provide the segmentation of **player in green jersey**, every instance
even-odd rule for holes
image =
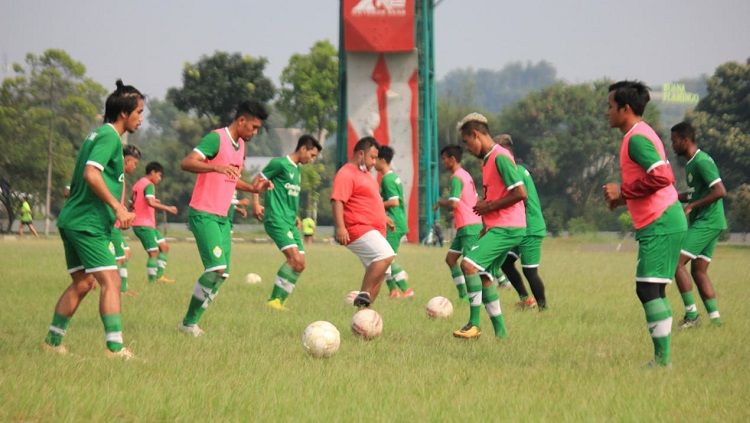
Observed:
[[[398,253],[402,237],[408,232],[408,226],[405,208],[402,182],[397,174],[392,171],[391,164],[394,154],[393,148],[386,146],[380,146],[378,150],[378,158],[375,164],[376,171],[381,175],[380,194],[385,208],[388,221],[386,232],[386,239],[396,253]],[[386,274],[386,281],[389,291],[389,298],[410,298],[414,296],[414,290],[408,286],[408,276],[405,270],[394,260]]]
[[[726,192],[717,167],[712,158],[705,152],[699,149],[695,140],[695,131],[690,123],[681,122],[671,128],[672,147],[676,154],[689,160],[685,168],[687,183],[693,192],[679,193],[680,202],[687,203],[684,209],[689,224],[687,234],[682,247],[675,278],[685,306],[685,315],[679,326],[682,330],[699,324],[699,315],[692,292],[691,274],[701,297],[711,322],[716,325],[722,325],[716,299],[716,294],[707,272],[719,236],[727,227],[724,211],[723,202]],[[691,270],[689,275],[685,267],[691,261]]]
[[[61,354],[68,353],[62,342],[71,318],[86,295],[97,282],[101,287],[99,310],[105,331],[106,345],[106,356],[111,357],[129,359],[133,357],[132,352],[123,346],[122,323],[120,301],[120,280],[114,254],[111,250],[111,231],[116,220],[124,230],[128,228],[135,217],[121,202],[124,176],[124,169],[121,136],[124,132],[134,133],[143,122],[144,97],[135,87],[126,86],[118,79],[116,89],[106,100],[104,119],[105,124],[90,134],[80,147],[72,179],[70,195],[58,217],[58,225],[64,248],[68,271],[71,275],[72,281],[57,302],[51,324],[43,346],[46,350]]]
[[[129,288],[128,283],[128,264],[131,254],[131,250],[124,237],[120,228],[116,224],[112,231],[111,241],[114,247],[116,260],[121,281],[121,294],[132,297],[137,296],[137,293]],[[138,166],[141,156],[140,150],[135,145],[126,145],[123,147],[124,167],[124,173],[127,175],[133,173]],[[125,198],[126,188],[125,183],[123,183],[123,199]]]
[[[273,288],[267,304],[270,308],[282,311],[286,310],[284,303],[293,290],[305,266],[304,246],[298,228],[299,195],[301,188],[301,175],[299,166],[312,162],[322,150],[321,144],[312,136],[307,134],[300,137],[294,152],[286,156],[272,159],[259,175],[273,184],[273,188],[265,192],[262,206],[258,195],[253,195],[253,211],[256,218],[263,221],[265,231],[284,255],[286,260],[277,271]]]

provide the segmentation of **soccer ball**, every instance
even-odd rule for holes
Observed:
[[[364,308],[353,315],[351,328],[353,333],[367,339],[372,339],[382,334],[383,322],[380,315],[372,309]]]
[[[441,296],[437,296],[429,300],[426,305],[426,312],[429,317],[434,318],[443,318],[451,316],[453,312],[453,306],[451,302],[446,298]]]
[[[353,305],[353,302],[356,297],[359,293],[361,291],[351,291],[345,296],[344,300],[347,305]]]
[[[261,283],[262,279],[261,279],[260,275],[259,275],[255,273],[250,273],[246,275],[245,282],[248,284],[257,284]]]
[[[337,328],[329,322],[325,321],[316,321],[307,326],[302,336],[303,347],[308,353],[314,357],[329,357],[336,353],[340,345],[340,334]]]

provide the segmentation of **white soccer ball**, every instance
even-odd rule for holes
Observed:
[[[302,336],[302,341],[304,349],[311,355],[315,357],[329,357],[336,353],[340,345],[340,334],[337,328],[329,322],[325,321],[316,321],[307,326]]]
[[[437,296],[429,300],[426,305],[426,312],[429,317],[434,318],[443,318],[451,316],[453,312],[453,306],[450,300],[446,298],[441,296]]]
[[[353,333],[366,339],[371,339],[377,337],[382,333],[383,323],[381,316],[375,311],[369,308],[365,308],[355,313],[352,319],[351,329]]]
[[[245,282],[248,284],[257,284],[261,283],[262,279],[261,276],[255,273],[249,273],[246,275]]]
[[[353,305],[353,302],[356,297],[359,293],[361,291],[351,291],[345,296],[344,300],[347,305]]]

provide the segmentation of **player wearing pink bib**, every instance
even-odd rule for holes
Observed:
[[[474,206],[474,212],[482,217],[486,231],[476,245],[466,255],[461,264],[465,279],[470,303],[470,319],[466,325],[453,333],[455,337],[467,339],[479,337],[481,333],[479,327],[481,305],[484,304],[492,322],[496,337],[505,338],[507,333],[502,314],[497,290],[489,274],[485,274],[489,268],[500,268],[510,250],[518,245],[525,235],[526,221],[524,202],[527,196],[523,181],[512,156],[508,150],[495,144],[490,134],[486,118],[479,113],[470,113],[458,125],[463,141],[470,152],[479,158],[483,158],[483,179],[484,197]]]
[[[637,81],[621,81],[609,86],[608,117],[611,127],[620,129],[624,136],[620,152],[620,163],[622,184],[608,183],[603,187],[605,199],[611,210],[626,203],[634,224],[639,247],[636,274],[636,293],[645,310],[647,325],[654,347],[654,360],[649,365],[668,366],[671,359],[671,338],[672,310],[665,294],[665,285],[670,283],[677,267],[681,245],[687,229],[685,216],[680,206],[674,184],[675,179],[660,139],[649,125],[641,119],[650,97],[647,86]]]
[[[450,191],[448,199],[440,199],[432,208],[436,210],[440,207],[452,207],[453,217],[456,233],[446,256],[445,261],[449,268],[460,299],[468,302],[465,279],[458,260],[467,254],[477,243],[482,229],[482,218],[472,211],[476,204],[478,196],[472,176],[461,166],[462,148],[457,145],[448,145],[442,149],[441,154],[442,163],[446,170],[450,171],[452,175],[450,182]]]
[[[245,182],[240,179],[242,169],[244,165],[244,142],[250,140],[257,134],[268,114],[264,106],[256,101],[246,101],[239,105],[234,120],[229,126],[215,130],[204,137],[199,144],[180,164],[183,170],[198,174],[190,203],[188,215],[190,229],[194,235],[205,270],[196,282],[186,315],[178,327],[179,331],[197,337],[205,332],[197,325],[203,313],[216,296],[220,287],[229,276],[229,271],[231,248],[231,223],[227,216],[235,190],[259,193],[272,186],[271,182],[256,176],[252,184]]]
[[[146,167],[146,174],[133,185],[131,199],[131,206],[136,215],[133,225],[133,232],[141,242],[148,255],[147,264],[148,282],[153,283],[157,281],[164,283],[173,283],[175,281],[163,275],[167,265],[169,246],[162,234],[156,229],[156,222],[155,209],[161,210],[175,215],[178,211],[176,207],[162,204],[155,196],[155,185],[159,184],[163,177],[163,166],[157,162],[149,162]]]

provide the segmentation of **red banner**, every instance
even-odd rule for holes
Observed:
[[[411,52],[415,47],[414,21],[415,15],[415,9],[414,0],[344,0],[344,38],[345,50],[351,52]]]

